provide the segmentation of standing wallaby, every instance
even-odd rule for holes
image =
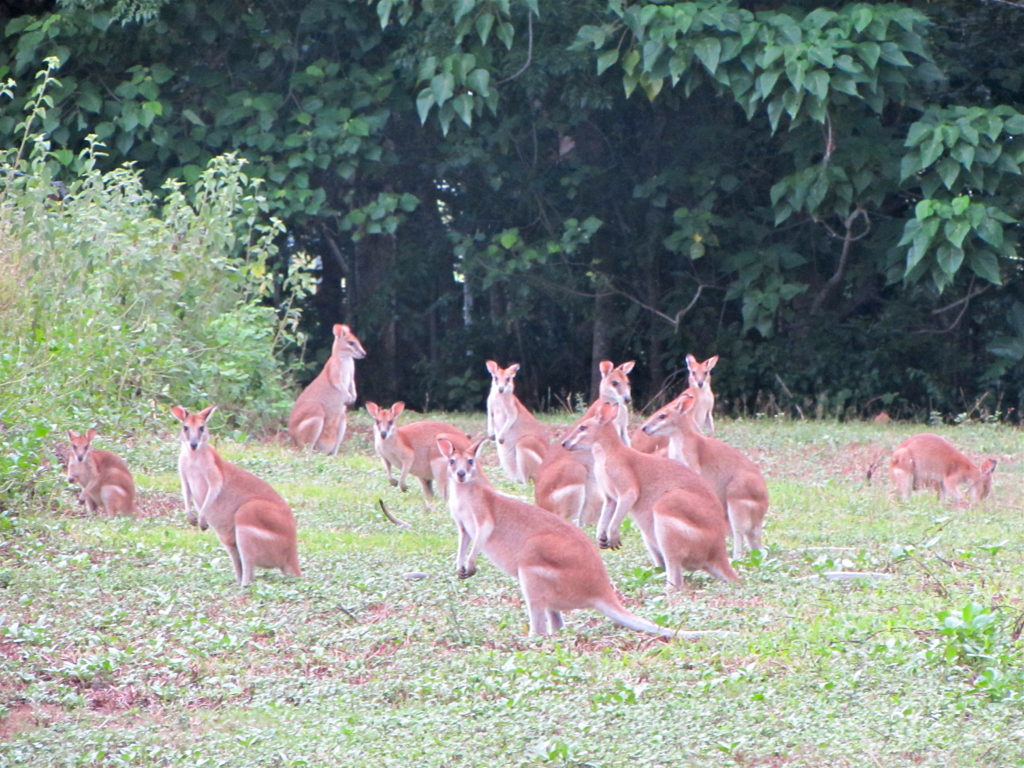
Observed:
[[[464,579],[476,573],[476,560],[481,551],[501,569],[518,580],[528,610],[531,633],[542,635],[553,634],[563,627],[562,612],[584,608],[597,610],[621,626],[663,637],[675,637],[678,633],[636,616],[625,609],[612,586],[601,558],[593,544],[580,529],[545,510],[498,493],[482,474],[477,457],[482,439],[461,451],[444,435],[437,439],[438,449],[446,460],[449,484],[448,505],[458,530],[457,576]]]
[[[243,588],[252,581],[254,568],[278,568],[287,575],[302,576],[297,557],[295,518],[290,507],[266,482],[223,459],[208,442],[207,420],[216,408],[215,404],[193,415],[181,406],[173,406],[170,411],[182,424],[179,470],[188,519],[203,530],[212,527],[231,557],[235,575]]]
[[[629,421],[630,412],[629,407],[631,400],[631,388],[628,375],[635,365],[635,361],[629,361],[616,366],[611,361],[606,360],[599,362],[599,369],[601,376],[598,399],[588,409],[585,416],[593,416],[603,402],[613,402],[619,405],[616,418],[615,425],[620,438],[625,445],[630,445]]]
[[[517,362],[502,370],[494,361],[487,361],[487,367],[492,376],[492,388],[488,398],[488,430],[494,429],[499,462],[506,475],[515,482],[526,483],[534,479],[546,453],[549,442],[548,430],[539,422],[514,393],[514,378],[520,367]]]
[[[713,415],[715,397],[712,390],[711,371],[720,359],[717,355],[709,358],[703,362],[698,362],[692,354],[687,354],[686,361],[689,373],[688,383],[694,394],[696,401],[694,407],[693,418],[698,427],[706,434],[714,437],[715,433]]]
[[[763,477],[758,467],[738,450],[719,440],[703,435],[695,424],[694,414],[697,399],[692,389],[687,389],[675,400],[652,415],[641,428],[650,436],[667,435],[669,442],[668,455],[700,474],[717,494],[725,510],[733,537],[732,558],[739,559],[747,552],[761,547],[763,521],[768,507],[768,491]]]
[[[719,500],[707,483],[693,471],[673,460],[641,453],[622,443],[614,426],[616,403],[604,403],[594,416],[582,420],[561,443],[565,448],[592,452],[597,480],[607,500],[598,527],[598,543],[603,548],[620,548],[619,526],[627,513],[631,515],[640,531],[655,568],[664,568],[669,587],[678,587],[682,582],[681,570],[704,570],[722,580],[736,580],[737,576],[730,563],[725,548],[725,515]]]
[[[298,447],[305,447],[331,455],[336,454],[346,432],[346,410],[357,398],[354,375],[355,369],[354,361],[365,357],[366,353],[359,340],[353,333],[348,325],[336,324],[333,328],[334,338],[331,355],[318,375],[297,398],[290,415],[288,425],[289,434]]]
[[[959,488],[962,483],[968,486],[972,503],[977,503],[987,497],[991,490],[992,474],[997,464],[996,460],[988,459],[976,466],[947,440],[935,434],[923,433],[908,438],[894,450],[891,461],[890,470],[892,482],[900,499],[906,501],[912,491],[921,488],[935,488],[941,500],[953,499],[960,502],[966,501]]]
[[[81,485],[80,499],[90,513],[100,509],[107,514],[139,514],[135,499],[135,487],[132,475],[124,461],[113,453],[92,447],[92,442],[96,435],[96,430],[90,427],[84,435],[80,435],[69,429],[67,433],[70,443],[67,471],[67,479]]]
[[[405,408],[404,402],[398,401],[390,409],[380,408],[375,402],[367,402],[366,407],[374,422],[374,446],[384,465],[389,483],[407,492],[406,479],[409,473],[418,478],[424,495],[428,499],[434,498],[433,483],[437,483],[440,492],[445,496],[447,489],[447,463],[438,450],[436,439],[438,435],[446,433],[459,450],[469,446],[469,438],[452,425],[436,421],[423,421],[397,427],[397,419]],[[392,466],[397,466],[400,471],[400,478],[396,481],[392,474]]]

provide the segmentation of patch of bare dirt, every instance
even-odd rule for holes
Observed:
[[[63,712],[60,708],[52,705],[40,706],[27,703],[21,703],[13,706],[8,710],[7,714],[0,718],[0,742],[9,740],[20,733],[49,725],[59,718]]]

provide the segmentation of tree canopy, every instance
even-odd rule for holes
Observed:
[[[40,128],[50,143],[53,173],[75,173],[91,141],[104,144],[108,168],[132,162],[153,191],[172,178],[194,183],[216,156],[237,152],[249,177],[262,179],[267,206],[288,230],[268,268],[283,282],[297,253],[313,253],[319,288],[304,307],[311,347],[324,352],[332,322],[350,322],[371,353],[360,367],[361,391],[379,400],[397,396],[421,406],[480,407],[486,382],[483,360],[518,361],[531,404],[550,405],[588,396],[597,359],[639,360],[633,375],[641,402],[684,385],[683,355],[722,355],[716,387],[725,407],[744,412],[942,414],[1016,415],[1024,390],[1024,310],[1018,249],[1022,194],[1024,10],[1003,4],[944,1],[896,3],[574,1],[542,4],[535,0],[362,0],[244,5],[190,0],[64,0],[8,18],[0,77],[14,81],[0,117],[0,137],[13,144],[45,56],[61,61]]]

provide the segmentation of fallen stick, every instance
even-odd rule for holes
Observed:
[[[384,516],[392,523],[402,528],[407,529],[411,528],[410,524],[400,520],[391,514],[386,507],[382,499],[378,499],[378,503]]]

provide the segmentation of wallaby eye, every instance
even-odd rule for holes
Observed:
[[[200,425],[198,429],[199,432],[201,433],[205,431],[205,425]]]
[[[451,466],[455,466],[456,462],[455,458],[449,460],[450,467]]]
[[[182,429],[186,434],[188,431],[188,427],[187,425],[183,425]]]
[[[467,465],[469,466],[473,466],[474,464],[474,460],[472,459],[468,459],[467,461]]]
[[[581,425],[578,429],[582,432],[587,430],[589,428],[585,425]]]

